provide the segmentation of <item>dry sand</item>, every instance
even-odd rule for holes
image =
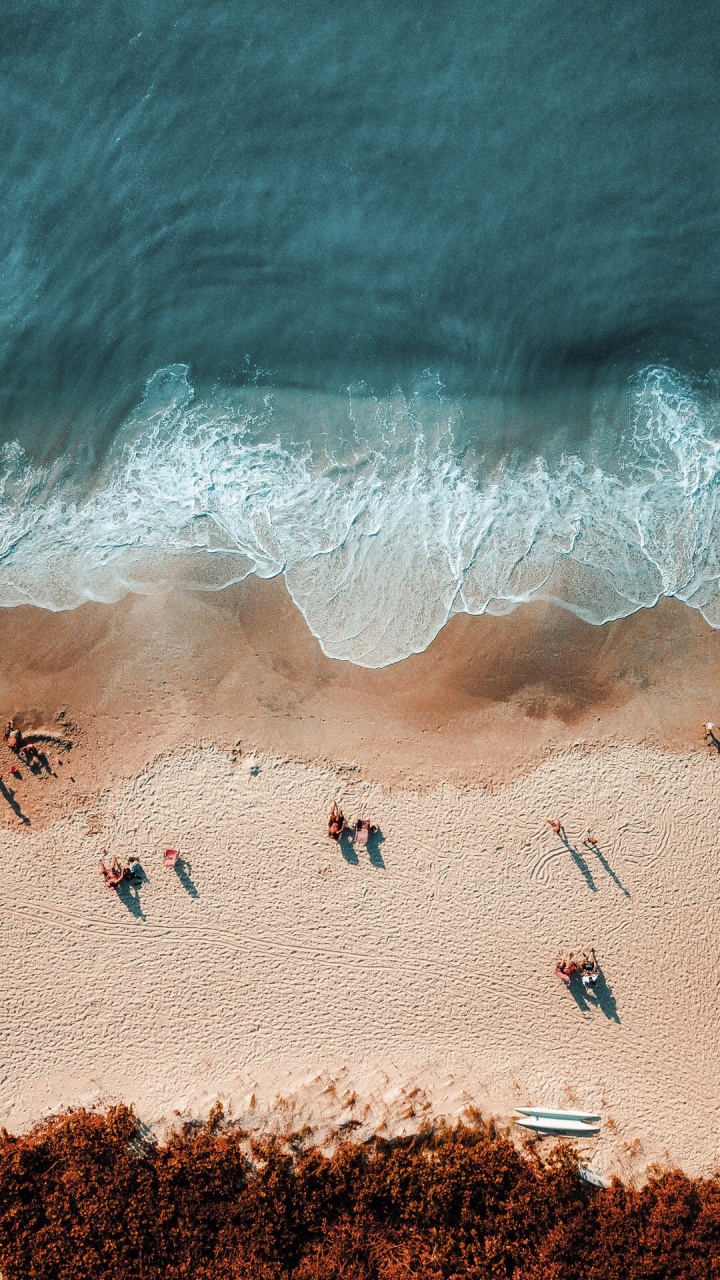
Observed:
[[[699,744],[698,723],[719,706],[718,639],[694,614],[669,607],[597,632],[546,608],[505,620],[456,618],[430,652],[382,673],[363,672],[325,659],[274,583],[211,598],[133,600],[59,616],[19,610],[0,619],[5,660],[4,709],[29,725],[70,726],[73,750],[48,752],[56,777],[24,777],[13,784],[15,810],[3,806],[0,1122],[14,1130],[64,1106],[130,1100],[144,1121],[159,1127],[205,1112],[218,1096],[245,1123],[313,1124],[320,1130],[399,1131],[436,1115],[458,1116],[470,1106],[507,1118],[516,1105],[580,1106],[604,1114],[602,1136],[584,1149],[595,1167],[639,1178],[653,1160],[708,1174],[720,1165],[717,800],[720,757]],[[557,949],[596,945],[604,976],[596,997],[576,998],[553,974]],[[381,826],[382,837],[365,852],[331,844],[324,835],[327,809],[334,798]],[[96,867],[102,847],[122,857],[138,853],[148,877],[137,893],[107,891]],[[179,847],[186,861],[179,874],[161,866],[164,847]],[[564,819],[567,847],[546,826],[548,815]],[[601,843],[595,852],[580,843],[589,824]]]

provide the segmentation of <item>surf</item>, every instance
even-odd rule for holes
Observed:
[[[550,600],[598,626],[674,596],[700,611],[712,627],[720,628],[720,562],[716,518],[720,470],[716,383],[695,381],[661,365],[637,373],[629,390],[631,410],[613,470],[570,452],[551,462],[543,457],[466,460],[460,447],[463,406],[419,395],[380,400],[347,392],[343,402],[344,433],[331,429],[316,403],[296,396],[293,437],[280,392],[266,387],[247,400],[220,393],[197,397],[186,365],[158,369],[91,483],[35,465],[16,442],[5,446],[0,461],[0,605],[66,610],[90,600],[112,603],[130,592],[151,592],[179,585],[196,590],[219,590],[252,574],[266,579],[283,574],[290,594],[326,655],[368,667],[383,667],[427,648],[454,612],[503,615],[532,600]]]

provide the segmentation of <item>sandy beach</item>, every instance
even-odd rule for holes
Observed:
[[[507,1121],[516,1105],[578,1106],[603,1113],[602,1136],[583,1150],[597,1169],[639,1179],[654,1161],[704,1175],[717,1169],[720,1096],[714,1067],[719,1047],[717,796],[719,757],[701,743],[700,723],[719,707],[718,639],[701,618],[671,603],[598,631],[547,607],[529,608],[509,619],[454,619],[427,653],[375,673],[327,660],[277,583],[260,583],[212,597],[152,597],[54,615],[26,609],[2,616],[4,714],[72,741],[72,750],[47,748],[54,775],[9,777],[10,753],[2,748],[3,829],[0,1123],[16,1131],[64,1107],[127,1101],[157,1130],[206,1113],[216,1099],[246,1125],[311,1124],[320,1132],[396,1132],[474,1107]],[[603,976],[594,996],[573,995],[553,974],[557,952],[596,946]],[[350,818],[365,816],[381,827],[366,851],[330,842],[325,835],[327,811],[336,798]],[[138,890],[108,891],[97,869],[102,849],[123,859],[137,853],[147,877]],[[165,847],[180,849],[183,861],[174,872],[161,864]],[[562,819],[568,842],[553,835],[546,818]],[[594,850],[581,843],[589,826],[599,841]]]

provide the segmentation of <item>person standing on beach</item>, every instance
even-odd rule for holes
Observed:
[[[561,836],[563,829],[563,825],[561,820],[546,819],[547,822],[551,827],[555,835]]]

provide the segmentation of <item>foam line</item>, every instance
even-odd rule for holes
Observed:
[[[665,368],[644,369],[635,386],[634,412],[622,468],[613,476],[573,455],[551,468],[541,457],[523,467],[506,464],[479,478],[462,469],[447,430],[431,445],[409,407],[378,416],[376,436],[353,464],[272,439],[272,397],[267,397],[261,433],[256,416],[195,398],[185,365],[161,369],[149,380],[143,402],[127,422],[91,495],[81,497],[29,462],[18,444],[6,446],[0,460],[0,605],[32,604],[57,611],[89,600],[116,601],[129,591],[151,591],[180,580],[202,589],[220,589],[253,573],[265,578],[284,573],[289,590],[327,655],[370,667],[384,666],[426,648],[454,611],[505,613],[532,599],[552,599],[595,625],[627,615],[668,595],[680,598],[720,629],[720,562],[716,518],[720,462],[708,412],[688,380]]]

